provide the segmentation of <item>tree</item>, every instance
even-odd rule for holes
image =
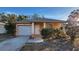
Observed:
[[[79,10],[77,9],[78,10],[73,10],[68,17],[67,22],[68,20],[68,26],[77,26],[78,23],[77,23],[79,20]]]
[[[42,17],[38,14],[33,14],[32,17],[33,20],[41,20]]]
[[[75,41],[74,40],[76,34],[76,30],[75,27],[67,27],[67,33],[66,31],[67,35],[69,35],[71,37],[71,41]]]
[[[7,21],[7,15],[3,12],[4,13],[0,13],[0,21],[5,22]]]
[[[16,15],[14,14],[7,14],[7,23],[5,25],[6,33],[11,35],[15,35],[16,29]]]
[[[71,37],[71,41],[74,41],[75,36],[76,37],[78,31],[79,33],[78,29],[79,30],[78,26],[77,26],[79,19],[78,21],[79,17],[79,10],[77,9],[78,10],[73,10],[68,17],[68,21],[67,19],[68,23],[66,26],[67,31],[66,29],[68,35]]]
[[[15,35],[16,29],[16,24],[14,23],[8,23],[5,25],[6,33],[11,35]]]
[[[28,16],[23,15],[19,15],[17,18],[17,21],[25,21],[23,20],[27,21]]]
[[[9,14],[7,15],[8,19],[7,19],[9,23],[16,23],[16,18],[18,17],[14,14]]]

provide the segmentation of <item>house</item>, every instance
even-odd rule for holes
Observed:
[[[6,32],[5,28],[4,27],[5,23],[1,22],[0,23],[0,34],[2,34]]]
[[[34,20],[36,19],[32,20],[22,21],[17,21],[16,24],[16,35],[20,36],[31,35],[40,35],[40,31],[44,28],[55,28],[55,29],[59,28],[63,26],[63,23],[64,21],[53,19],[43,18],[39,18],[41,19],[38,19]]]

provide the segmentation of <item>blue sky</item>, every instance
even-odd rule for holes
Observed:
[[[68,16],[70,13],[72,11],[79,8],[75,7],[74,8],[72,7],[0,7],[0,12],[11,13],[21,14],[24,15],[32,15],[36,13],[40,15],[42,15],[46,17],[47,18],[57,19],[62,20],[67,20]]]

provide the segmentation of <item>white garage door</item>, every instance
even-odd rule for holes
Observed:
[[[17,35],[23,35],[21,36],[26,35],[31,35],[32,33],[32,27],[30,26],[18,26],[17,29],[18,27],[18,31]]]

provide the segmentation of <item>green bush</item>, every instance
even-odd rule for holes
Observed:
[[[49,28],[45,28],[43,29],[42,29],[41,33],[42,37],[48,40],[52,39],[61,38],[65,38],[67,36],[65,32],[64,34],[64,31],[61,29],[57,29]]]
[[[16,24],[14,23],[8,23],[5,25],[6,33],[9,34],[14,35],[16,30]]]
[[[43,37],[44,38],[50,38],[52,35],[53,30],[50,28],[45,28],[41,30],[41,34]]]

